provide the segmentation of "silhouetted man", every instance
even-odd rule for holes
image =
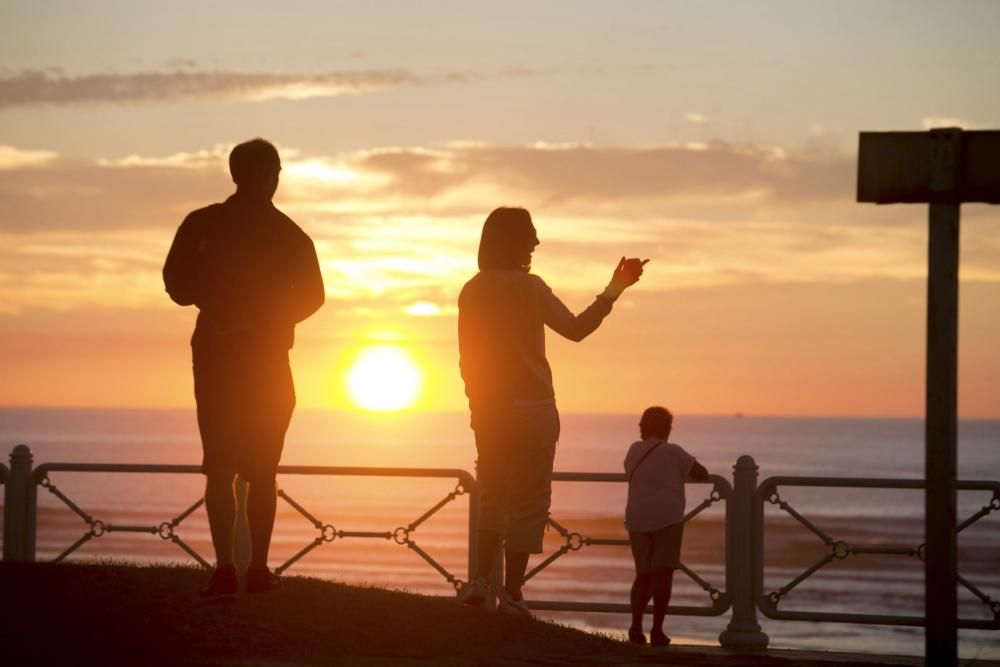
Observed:
[[[202,470],[206,477],[206,505],[216,557],[216,569],[201,595],[212,597],[232,597],[239,588],[233,555],[235,504],[234,481],[236,473],[249,484],[247,508],[252,554],[245,585],[248,592],[270,591],[280,586],[280,579],[266,568],[276,505],[275,475],[296,398],[287,354],[293,344],[295,324],[312,315],[324,302],[324,288],[312,240],[272,203],[282,165],[274,145],[260,138],[235,146],[229,157],[230,172],[238,190],[224,202],[191,212],[178,230],[163,270],[166,291],[178,305],[196,305],[200,310],[191,343],[198,422],[204,451]]]

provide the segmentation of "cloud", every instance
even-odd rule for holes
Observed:
[[[707,117],[699,113],[695,112],[687,112],[684,117],[689,122],[695,124],[702,124],[708,121]]]
[[[0,79],[0,108],[30,105],[70,105],[94,103],[131,103],[191,100],[252,101],[275,99],[300,99],[358,93],[419,83],[423,80],[405,69],[346,71],[311,74],[291,74],[233,71],[200,71],[187,68],[164,72],[113,73],[70,76],[58,71],[27,70]]]
[[[526,68],[511,68],[495,74],[464,70],[421,76],[403,68],[334,71],[315,73],[281,73],[221,70],[198,70],[192,61],[178,61],[170,71],[68,75],[57,68],[42,70],[27,70],[0,77],[0,108],[40,105],[75,105],[105,103],[139,103],[199,100],[220,101],[258,101],[278,99],[295,100],[363,93],[405,86],[472,83],[493,78],[518,78],[533,75],[533,71]]]
[[[637,148],[596,147],[578,144],[519,146],[486,146],[464,145],[436,152],[401,149],[364,152],[355,156],[355,168],[381,173],[392,178],[387,190],[422,196],[444,195],[449,189],[478,186],[520,195],[547,206],[572,202],[601,202],[618,205],[639,199],[706,198],[725,200],[753,197],[770,201],[800,202],[808,200],[853,199],[855,158],[847,154],[814,156],[793,154],[773,147],[714,141],[692,145]]]
[[[329,298],[380,314],[391,308],[421,321],[443,304],[452,303],[462,281],[475,271],[475,250],[483,220],[490,209],[503,204],[527,206],[536,218],[543,244],[534,265],[557,289],[586,295],[605,281],[614,259],[627,252],[655,258],[647,288],[657,290],[718,285],[805,281],[838,282],[876,276],[904,279],[925,275],[925,211],[916,207],[864,207],[853,202],[854,157],[834,150],[782,150],[771,146],[713,142],[696,146],[612,147],[570,143],[508,146],[466,142],[435,147],[387,147],[328,156],[303,154],[289,147],[278,147],[285,160],[276,203],[315,239]],[[158,273],[175,229],[188,212],[226,198],[233,187],[226,170],[227,145],[158,156],[136,155],[84,163],[53,157],[32,167],[30,159],[0,173],[0,261],[4,311],[106,303],[116,307],[167,306]],[[975,227],[975,251],[963,259],[963,279],[999,282],[1000,226],[986,211]],[[115,283],[130,284],[130,289],[113,295]],[[10,155],[50,152],[12,149]]]
[[[936,128],[946,128],[957,127],[968,130],[985,128],[984,125],[953,117],[941,116],[927,116],[922,119],[921,125],[924,130],[928,130]]]
[[[231,182],[222,164],[209,168],[185,168],[157,166],[108,167],[93,163],[54,160],[39,168],[0,171],[0,207],[5,212],[0,221],[0,232],[26,234],[61,231],[86,231],[92,233],[123,229],[166,229],[177,225],[187,212],[224,198],[231,189]]]
[[[567,218],[633,220],[664,216],[707,219],[753,215],[768,207],[854,202],[855,158],[841,153],[800,154],[766,146],[715,142],[684,146],[638,147],[599,147],[573,143],[515,146],[463,143],[436,148],[391,147],[330,156],[303,155],[290,147],[278,147],[285,160],[278,200],[294,214],[323,223],[360,216],[382,216],[388,219],[465,218],[478,216],[502,203],[525,205]],[[25,151],[8,146],[9,166],[0,176],[0,204],[4,209],[0,231],[15,232],[68,229],[164,228],[173,226],[186,212],[225,197],[232,187],[226,168],[227,145],[160,156],[133,155],[91,163],[63,161],[49,151]]]
[[[230,71],[198,71],[186,69],[166,72],[145,72],[125,74],[96,74],[72,76],[46,71],[26,71],[0,79],[0,108],[31,105],[69,105],[103,103],[167,102],[189,100],[256,101],[275,99],[301,99],[359,93],[420,83],[423,79],[403,69],[330,72],[315,74],[288,74]]]
[[[203,149],[192,152],[179,152],[171,155],[158,157],[148,157],[134,154],[118,159],[98,159],[97,164],[102,167],[118,168],[147,167],[198,168],[224,166],[232,147],[218,144],[211,149]]]
[[[52,162],[58,158],[58,154],[54,151],[40,150],[24,150],[6,145],[0,145],[0,170],[12,170],[43,166]]]
[[[129,308],[143,307],[161,300],[163,291],[160,273],[170,238],[153,231],[121,231],[97,229],[89,232],[64,231],[12,236],[0,234],[0,265],[0,313],[10,313],[29,308],[40,308],[48,310],[66,310],[86,307]]]

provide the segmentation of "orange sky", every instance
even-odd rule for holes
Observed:
[[[541,241],[533,267],[577,311],[602,288],[621,254],[651,257],[646,273],[592,337],[578,345],[548,336],[558,400],[565,411],[628,412],[658,402],[685,413],[912,416],[922,415],[927,216],[925,206],[879,207],[854,203],[857,131],[935,126],[1000,127],[1000,93],[988,73],[1000,70],[1000,49],[989,26],[1000,26],[998,5],[969,3],[945,13],[929,2],[890,22],[883,8],[774,2],[780,22],[733,7],[730,23],[706,6],[638,3],[613,17],[591,4],[577,4],[572,22],[550,7],[515,32],[495,30],[511,17],[494,10],[449,11],[444,3],[418,15],[385,16],[363,8],[332,16],[326,4],[294,17],[260,4],[232,24],[234,33],[210,42],[176,12],[97,4],[52,15],[26,5],[2,9],[0,38],[0,406],[193,406],[188,341],[196,312],[170,303],[158,274],[175,229],[188,211],[225,198],[232,191],[224,161],[232,144],[259,134],[277,143],[285,164],[276,203],[315,239],[326,284],[327,305],[299,328],[293,359],[300,407],[350,407],[344,375],[367,344],[391,342],[407,349],[425,375],[419,409],[465,409],[457,365],[455,301],[462,283],[472,276],[481,221],[495,205],[523,205],[532,211]],[[996,207],[966,206],[963,212],[959,406],[963,417],[1000,417],[1000,212]],[[946,45],[930,57],[919,47],[930,39]],[[451,39],[429,39],[447,25]],[[267,39],[267,54],[250,47]],[[219,19],[208,6],[203,23]]]

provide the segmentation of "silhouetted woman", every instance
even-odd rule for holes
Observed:
[[[459,298],[459,325],[460,368],[468,398],[478,455],[477,470],[482,492],[479,521],[477,573],[463,594],[463,603],[481,606],[489,595],[488,579],[501,544],[505,551],[506,577],[503,590],[498,592],[501,611],[531,616],[521,590],[530,553],[542,553],[542,540],[551,500],[551,473],[560,427],[554,396],[551,371],[545,355],[545,325],[570,340],[580,341],[597,329],[620,294],[640,278],[645,261],[621,258],[608,286],[580,315],[573,315],[541,278],[530,273],[531,255],[540,242],[527,209],[501,207],[490,213],[482,230],[478,259],[480,272],[465,284]]]

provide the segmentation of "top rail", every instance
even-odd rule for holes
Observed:
[[[421,468],[281,465],[277,469],[278,474],[307,475],[457,478],[465,484],[474,485],[475,479],[467,470],[455,468]],[[201,466],[189,464],[136,464],[55,462],[41,464],[33,470],[33,479],[37,483],[49,472],[84,472],[190,474],[201,472]],[[625,473],[578,472],[553,472],[552,481],[593,482],[621,483],[627,481]],[[693,483],[712,483],[723,497],[730,497],[733,488],[726,478],[719,475],[712,475],[704,482],[688,482]]]
[[[876,478],[845,478],[802,476],[773,476],[763,481],[758,488],[758,495],[765,498],[776,486],[803,486],[818,487],[910,489],[925,489],[926,481],[922,479]],[[957,480],[957,488],[964,490],[1000,490],[1000,482],[996,481],[976,480]]]
[[[552,475],[552,481],[622,483],[627,482],[627,476],[623,473],[577,472],[562,472],[554,471]],[[713,474],[707,480],[698,482],[687,481],[686,484],[712,484],[719,493],[721,498],[727,499],[731,497],[733,492],[732,486],[728,479],[722,476]]]
[[[438,478],[456,478],[467,488],[472,489],[475,484],[475,479],[467,470],[455,468],[399,468],[377,467],[326,466],[282,465],[277,468],[277,474],[344,476],[403,477]],[[201,466],[188,464],[130,464],[57,462],[40,465],[33,470],[33,481],[37,484],[50,472],[71,472],[163,474],[194,474],[202,472]]]

